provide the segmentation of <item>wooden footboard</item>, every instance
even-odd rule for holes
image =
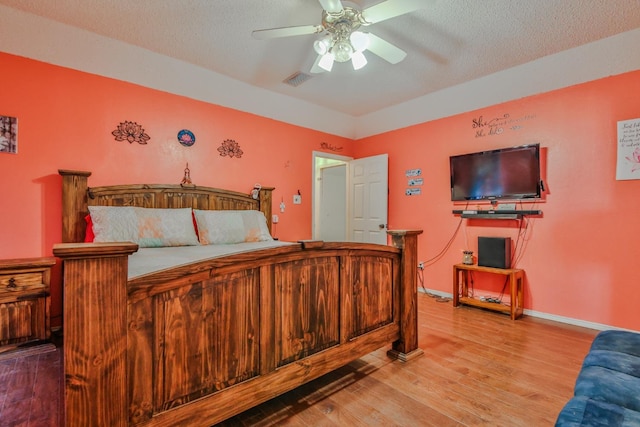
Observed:
[[[64,336],[66,399],[66,426],[209,425],[223,420],[335,369],[390,343],[394,345],[389,354],[402,360],[418,355],[415,263],[405,265],[415,252],[417,231],[393,232],[394,247],[351,243],[302,244],[230,256],[202,263],[191,273],[182,276],[158,274],[127,282],[127,257],[137,249],[135,244],[58,244],[53,253],[64,260]]]
[[[390,231],[393,246],[352,243],[306,242],[207,260],[128,280],[128,257],[139,249],[134,243],[79,243],[84,237],[84,218],[88,204],[127,205],[153,207],[195,207],[207,209],[261,209],[269,219],[271,208],[271,189],[263,189],[258,199],[236,193],[201,187],[187,189],[155,185],[88,188],[88,172],[62,171],[64,243],[54,245],[53,253],[63,261],[64,299],[65,426],[210,426],[340,367],[375,350],[391,344],[389,356],[404,361],[421,354],[417,336],[417,237],[422,231]]]

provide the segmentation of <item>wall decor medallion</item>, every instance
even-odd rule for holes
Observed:
[[[178,131],[177,137],[180,144],[187,147],[193,146],[196,140],[196,139],[194,135],[190,130],[185,129]]]
[[[144,130],[141,125],[131,121],[125,121],[120,123],[117,127],[112,133],[114,136],[116,141],[128,141],[131,145],[131,143],[136,142],[140,144],[146,144],[150,137]]]
[[[217,149],[222,157],[227,156],[231,158],[235,157],[242,158],[243,152],[240,148],[239,144],[234,140],[227,139],[222,142],[221,146]]]
[[[4,116],[0,116],[0,153],[6,153],[17,154],[17,133],[18,119],[14,117]]]

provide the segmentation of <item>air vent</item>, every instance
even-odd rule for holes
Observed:
[[[300,85],[312,77],[311,75],[303,73],[304,72],[296,72],[284,80],[283,83],[296,87]]]

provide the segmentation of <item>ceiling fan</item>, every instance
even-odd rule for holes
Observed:
[[[268,39],[292,36],[314,34],[322,34],[314,43],[314,50],[318,55],[313,66],[310,71],[316,73],[331,71],[334,62],[346,62],[351,60],[354,69],[358,70],[368,64],[363,52],[367,50],[392,64],[400,63],[406,56],[406,52],[381,38],[369,32],[361,32],[360,28],[414,11],[424,6],[424,0],[387,0],[377,4],[361,10],[352,7],[344,6],[340,0],[318,0],[323,9],[321,24],[267,29],[253,31],[252,36],[257,39]]]

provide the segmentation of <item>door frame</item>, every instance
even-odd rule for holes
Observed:
[[[319,171],[320,167],[318,164],[318,159],[321,158],[336,160],[346,163],[354,159],[351,157],[318,151],[313,151],[312,154],[312,238],[316,240],[318,233],[319,203],[320,205],[319,198]],[[345,187],[347,186],[347,182],[345,182]]]

